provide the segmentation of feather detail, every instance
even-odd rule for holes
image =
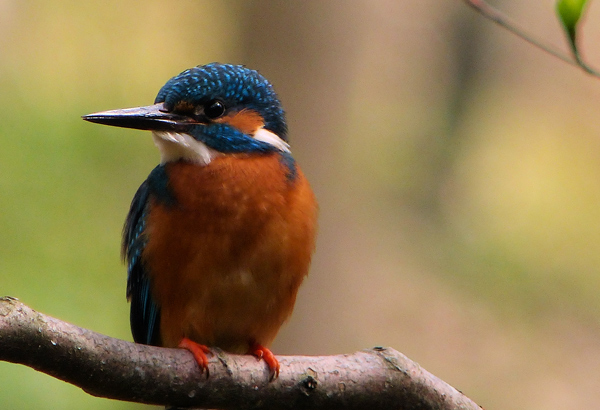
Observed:
[[[264,155],[232,155],[216,157],[211,163],[205,166],[180,161],[166,165],[170,188],[178,206],[169,206],[150,197],[146,231],[148,240],[142,254],[152,283],[152,295],[160,309],[160,328],[162,345],[175,348],[184,336],[201,344],[218,346],[231,352],[246,353],[253,342],[268,347],[282,324],[291,314],[298,289],[308,270],[314,243],[317,208],[313,193],[299,168],[295,169],[296,176],[291,181],[280,153],[275,152]]]

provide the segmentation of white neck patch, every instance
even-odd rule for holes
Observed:
[[[207,165],[216,157],[224,154],[207,146],[202,142],[195,139],[190,134],[162,131],[153,131],[152,133],[154,142],[160,152],[162,165],[168,162],[174,162],[182,159],[202,165]],[[254,134],[253,138],[271,145],[282,152],[290,152],[289,144],[272,132],[260,127]]]
[[[284,152],[290,152],[290,145],[274,133],[263,128],[259,128],[254,134],[253,137],[255,139],[267,143]]]

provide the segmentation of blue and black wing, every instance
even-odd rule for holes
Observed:
[[[145,233],[147,212],[148,212],[150,192],[148,181],[145,181],[140,187],[133,198],[129,212],[124,225],[122,245],[122,258],[127,261],[128,278],[127,283],[127,297],[131,304],[130,317],[131,331],[135,342],[150,345],[160,345],[160,310],[152,298],[150,280],[147,269],[144,265],[142,254],[147,241]]]

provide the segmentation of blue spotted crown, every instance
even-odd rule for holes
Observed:
[[[270,82],[256,71],[247,68],[241,65],[211,63],[206,65],[191,68],[170,79],[161,89],[155,99],[155,103],[164,103],[166,109],[170,110],[181,102],[188,102],[194,105],[203,104],[214,99],[221,99],[227,106],[257,110],[265,120],[265,128],[273,132],[283,139],[287,141],[287,129],[284,110]]]

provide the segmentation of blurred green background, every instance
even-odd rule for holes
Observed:
[[[321,205],[320,234],[312,271],[300,293],[294,316],[276,341],[275,352],[283,354],[335,354],[381,345],[393,346],[489,409],[527,408],[531,410],[595,408],[600,398],[600,145],[599,81],[536,49],[477,15],[459,0],[387,1],[109,1],[101,2],[0,0],[0,295],[10,295],[43,312],[105,334],[130,340],[124,269],[119,260],[120,229],[135,191],[159,159],[148,133],[84,123],[80,116],[94,111],[149,104],[168,78],[191,66],[215,61],[241,63],[257,69],[273,82],[287,110],[293,151],[315,189]],[[129,409],[146,407],[91,397],[79,389],[22,366],[0,363],[0,408]],[[565,44],[550,1],[505,1],[493,2],[550,44]],[[600,12],[592,3],[585,28],[583,52],[600,67]]]

